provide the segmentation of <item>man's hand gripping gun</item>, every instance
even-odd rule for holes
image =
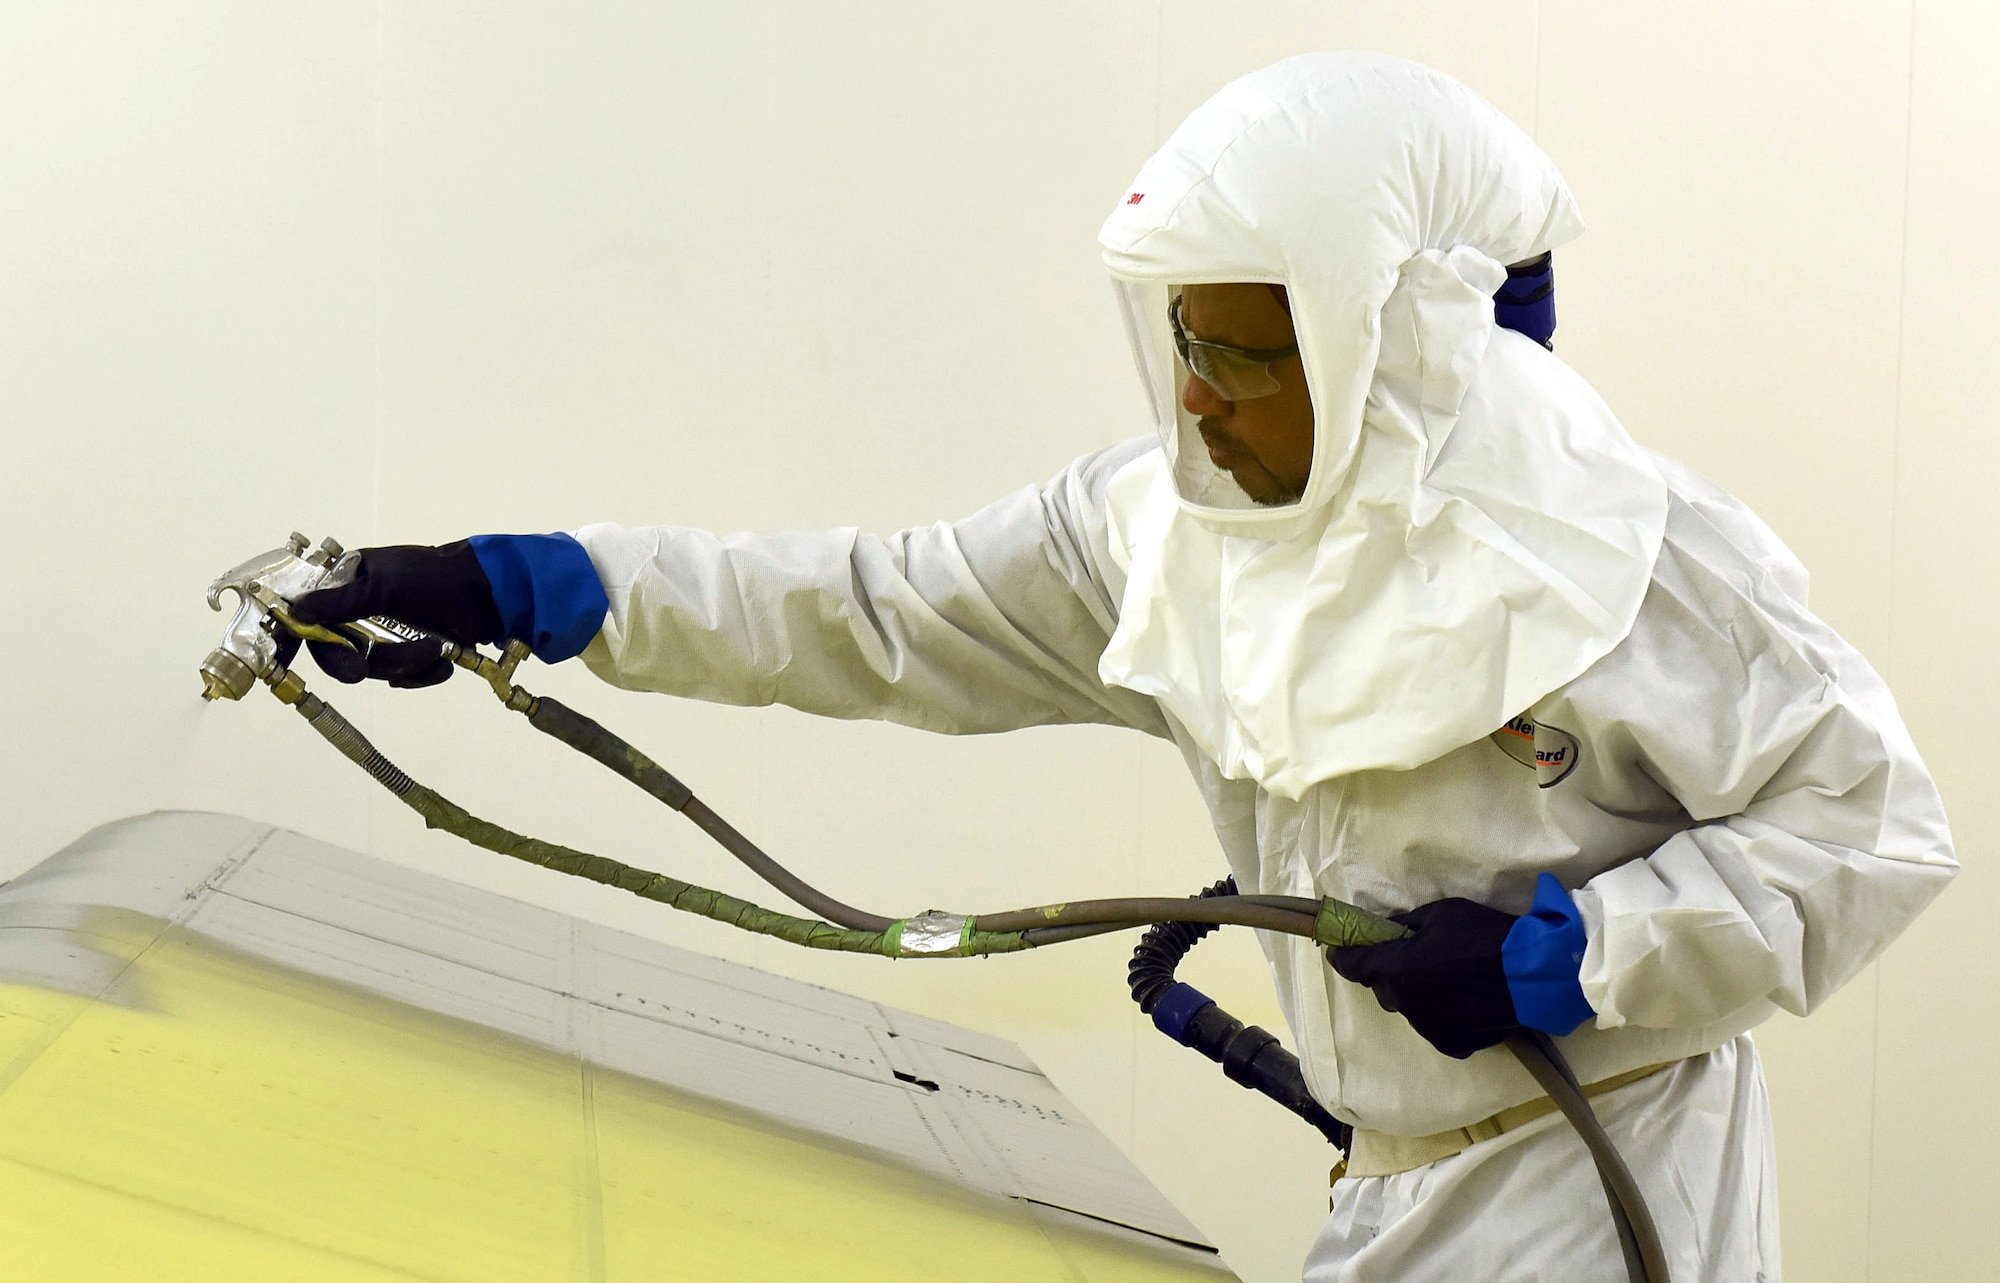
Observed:
[[[528,652],[524,645],[510,642],[498,659],[384,616],[325,625],[306,623],[293,615],[290,604],[306,594],[351,583],[359,570],[361,553],[346,551],[331,537],[313,549],[305,535],[293,532],[287,544],[252,557],[218,576],[207,589],[206,599],[211,609],[222,611],[224,593],[235,592],[239,602],[220,643],[202,662],[203,698],[239,700],[262,680],[283,702],[296,705],[304,692],[303,682],[287,669],[285,656],[294,649],[284,636],[334,645],[366,655],[377,645],[422,641],[436,642],[445,658],[487,680],[505,702],[514,692],[511,676]]]

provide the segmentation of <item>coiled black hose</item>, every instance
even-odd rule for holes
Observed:
[[[1245,1026],[1192,986],[1174,979],[1176,968],[1194,944],[1217,929],[1216,924],[1185,921],[1159,922],[1146,931],[1128,963],[1128,982],[1134,1000],[1163,1032],[1221,1065],[1226,1076],[1243,1087],[1260,1092],[1310,1123],[1330,1142],[1345,1152],[1351,1144],[1351,1128],[1326,1111],[1309,1092],[1298,1061],[1272,1034],[1258,1026]],[[1233,876],[1217,882],[1194,897],[1202,899],[1237,894]]]

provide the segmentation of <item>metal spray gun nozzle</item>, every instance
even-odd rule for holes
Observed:
[[[276,623],[300,636],[364,650],[378,640],[394,639],[397,634],[365,624],[343,625],[334,630],[304,624],[291,617],[290,604],[305,593],[349,583],[359,566],[358,554],[348,554],[330,537],[313,550],[304,534],[293,532],[285,546],[254,556],[214,579],[205,595],[210,608],[221,611],[224,592],[235,592],[239,602],[220,643],[201,664],[204,699],[239,699],[278,670]]]

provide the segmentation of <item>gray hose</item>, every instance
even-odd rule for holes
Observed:
[[[1173,898],[1136,897],[1092,900],[978,916],[983,928],[1001,931],[1019,931],[1084,924],[1116,923],[1135,926],[1165,921],[1194,921],[1255,927],[1312,938],[1318,928],[1315,915],[1256,901],[1263,897],[1228,896],[1202,901]]]
[[[473,815],[403,773],[345,718],[282,669],[266,677],[267,685],[337,749],[422,816],[427,824],[499,854],[622,889],[691,913],[812,948],[895,956],[900,922],[849,907],[804,883],[702,803],[685,785],[613,733],[554,700],[506,688],[501,697],[543,731],[603,764],[695,822],[767,882],[826,920],[806,919],[779,913],[710,889],[519,834]],[[1408,929],[1338,901],[1255,895],[1205,899],[1127,898],[1077,902],[992,915],[967,922],[958,956],[1010,952],[1158,922],[1177,921],[1247,925],[1315,939],[1321,944],[1368,943],[1406,934]],[[1664,1251],[1638,1185],[1597,1118],[1563,1057],[1548,1035],[1526,1029],[1505,1044],[1580,1134],[1599,1171],[1632,1283],[1669,1283]]]
[[[699,800],[683,783],[606,728],[549,697],[533,698],[525,712],[534,726],[587,754],[689,818],[757,874],[788,897],[830,921],[870,931],[885,931],[892,920],[849,907],[803,882]],[[1022,947],[1035,947],[1168,921],[1238,924],[1314,937],[1321,902],[1295,897],[1230,895],[1198,900],[1135,898],[1089,901],[979,917],[982,929],[1017,934]],[[1631,1283],[1668,1283],[1667,1265],[1658,1233],[1635,1179],[1603,1128],[1560,1051],[1546,1034],[1526,1029],[1505,1044],[1577,1130],[1598,1168]]]
[[[682,782],[607,728],[549,696],[526,699],[523,713],[534,727],[587,755],[688,818],[776,890],[824,920],[862,931],[885,932],[896,920],[849,906],[805,883],[710,808]],[[978,916],[980,929],[1004,934],[1036,930],[1034,945],[1081,937],[1077,934],[1054,935],[1055,928],[1075,929],[1090,934],[1139,927],[1192,914],[1203,915],[1193,920],[1252,926],[1311,936],[1320,902],[1299,897],[1235,896],[1200,907],[1179,899],[1134,898],[1087,901]]]
[[[807,947],[898,957],[902,921],[863,914],[811,889],[739,834],[740,845],[759,857],[745,862],[774,881],[781,878],[851,917],[884,924],[880,929],[786,915],[714,890],[514,832],[470,813],[402,772],[333,707],[281,672],[270,679],[273,690],[300,713],[327,741],[435,827],[499,854],[620,889],[679,909]],[[1148,925],[1152,904],[1166,905],[1166,917],[1256,925],[1311,937],[1316,927],[1311,916],[1269,903],[1236,903],[1235,897],[1214,901],[1205,915],[1185,901],[1121,900],[1087,901],[998,915],[1000,928],[978,919],[969,920],[957,948],[924,956],[980,956],[1018,951],[1070,937],[1030,939],[1020,926],[1006,926],[1007,920],[1066,931],[1084,927],[1097,931]],[[706,810],[690,792],[636,751],[628,749],[631,768],[619,771],[652,793],[677,791],[682,811]],[[596,747],[623,747],[623,741],[586,719],[596,731]],[[526,713],[554,701],[530,699]],[[713,823],[732,834],[737,832],[716,816]],[[607,757],[583,749],[602,762]]]
[[[780,913],[727,894],[577,850],[518,834],[474,815],[412,779],[376,749],[360,731],[320,698],[306,693],[294,706],[316,731],[423,818],[428,827],[438,828],[498,854],[617,888],[668,906],[809,948],[897,956],[895,942],[885,931],[856,929]],[[969,932],[968,948],[983,954],[1009,952],[1031,947],[1018,933]]]
[[[697,798],[690,789],[645,754],[588,717],[576,712],[552,697],[535,697],[525,714],[532,725],[607,767],[690,820],[781,894],[825,920],[852,929],[879,932],[888,930],[894,920],[848,906],[799,879]]]
[[[1507,1047],[1564,1114],[1588,1148],[1603,1183],[1631,1283],[1670,1283],[1663,1244],[1638,1184],[1597,1117],[1565,1059],[1547,1034],[1534,1030],[1524,1030],[1506,1040]]]

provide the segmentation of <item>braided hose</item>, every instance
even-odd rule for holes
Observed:
[[[423,818],[425,824],[510,858],[617,888],[670,907],[809,948],[887,956],[980,956],[1014,951],[1154,923],[1131,966],[1134,998],[1154,1016],[1183,989],[1201,1000],[1174,1018],[1195,1032],[1181,1040],[1223,1063],[1231,1080],[1269,1092],[1344,1147],[1347,1131],[1298,1085],[1271,1091],[1262,1081],[1284,1079],[1282,1057],[1298,1076],[1297,1062],[1265,1030],[1243,1027],[1190,986],[1171,983],[1173,964],[1220,923],[1246,925],[1314,939],[1322,947],[1378,943],[1408,935],[1408,928],[1336,899],[1233,895],[1233,879],[1217,884],[1193,899],[1123,898],[1046,906],[981,917],[929,913],[914,919],[888,919],[847,906],[802,882],[701,802],[681,782],[603,726],[548,698],[531,696],[506,680],[526,650],[513,642],[503,663],[451,646],[453,660],[487,677],[507,707],[523,712],[537,728],[583,752],[691,819],[773,886],[829,921],[784,914],[733,896],[603,857],[519,834],[472,814],[405,774],[329,704],[308,692],[296,674],[279,667],[262,678],[279,700],[293,706],[322,737]],[[1638,1187],[1554,1043],[1545,1035],[1526,1030],[1506,1044],[1581,1135],[1600,1172],[1632,1283],[1669,1283],[1663,1248]],[[1175,949],[1163,978],[1158,966]]]
[[[307,693],[294,706],[314,729],[419,815],[430,828],[442,829],[485,849],[538,866],[614,887],[683,911],[810,948],[901,957],[897,930],[859,930],[780,913],[717,891],[578,850],[519,834],[472,814],[402,772],[331,705]],[[1012,952],[1029,947],[1017,933],[971,932],[965,944],[980,954]]]
[[[633,746],[588,717],[549,697],[532,698],[526,715],[532,725],[614,771],[672,809],[686,816],[779,892],[824,920],[855,930],[886,932],[894,920],[851,907],[805,883],[700,801],[688,787]]]

